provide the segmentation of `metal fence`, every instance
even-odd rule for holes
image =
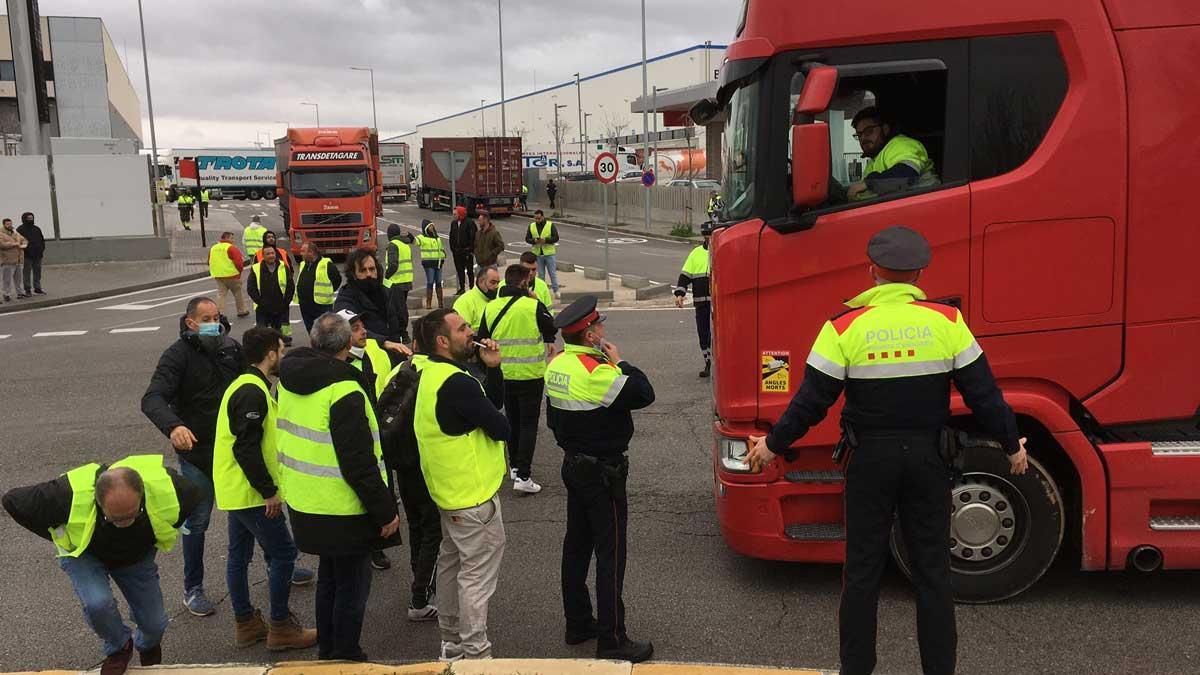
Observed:
[[[591,181],[572,182],[564,181],[559,183],[557,197],[560,207],[568,214],[574,209],[584,210],[590,213],[600,214],[604,207],[604,196],[607,192],[608,214],[611,223],[635,224],[644,222],[644,200],[647,189],[639,183],[617,183],[606,185]],[[688,224],[698,231],[701,223],[707,219],[706,210],[709,190],[698,188],[657,186],[649,189],[651,200],[651,217],[652,221],[676,224]]]

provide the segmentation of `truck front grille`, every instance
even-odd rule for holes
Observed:
[[[357,224],[362,222],[362,213],[312,213],[308,214],[301,214],[301,225],[326,225],[349,224]]]

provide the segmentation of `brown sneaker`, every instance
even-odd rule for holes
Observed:
[[[292,649],[302,649],[311,647],[317,643],[317,630],[303,628],[294,614],[289,614],[287,619],[280,621],[271,620],[267,640],[267,648],[271,651],[278,651]]]
[[[132,640],[127,640],[126,644],[117,652],[109,655],[103,660],[100,670],[101,675],[122,675],[126,672],[133,653],[133,647]]]
[[[249,647],[269,637],[268,627],[264,620],[260,611],[256,609],[252,615],[245,619],[237,619],[235,629],[235,647],[240,648]]]

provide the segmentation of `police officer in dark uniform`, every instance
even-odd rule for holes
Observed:
[[[565,455],[561,474],[567,491],[567,526],[563,544],[562,589],[566,624],[565,641],[572,646],[597,637],[597,658],[643,662],[653,655],[652,643],[630,640],[626,632],[624,606],[621,598],[626,560],[628,509],[626,487],[629,465],[626,453],[634,430],[631,411],[649,406],[655,399],[654,389],[644,373],[622,358],[616,346],[605,340],[604,315],[597,313],[595,296],[584,296],[561,311],[554,321],[563,336],[565,349],[548,364],[546,373],[547,421]],[[586,580],[593,553],[596,561],[596,613],[594,619]]]
[[[851,447],[845,485],[846,554],[839,619],[842,674],[853,675],[871,673],[876,665],[876,620],[880,578],[886,563],[893,515],[898,513],[917,596],[918,639],[924,674],[937,675],[955,672],[956,632],[950,573],[950,472],[942,451],[942,432],[950,418],[949,397],[952,381],[984,430],[1008,453],[1012,474],[1023,474],[1027,468],[1027,457],[1014,415],[997,386],[985,356],[956,307],[925,301],[926,295],[914,284],[932,256],[928,242],[918,232],[899,226],[883,230],[870,240],[867,251],[876,286],[846,303],[851,308],[825,323],[808,358],[802,385],[769,436],[752,438],[748,461],[756,470],[783,452],[821,420],[845,388],[846,404],[842,414],[843,438]]]

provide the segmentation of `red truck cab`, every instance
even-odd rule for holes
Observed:
[[[933,261],[918,282],[929,297],[959,307],[984,349],[1029,444],[1032,471],[1020,478],[1007,475],[1004,457],[973,451],[953,488],[951,556],[954,588],[960,601],[991,601],[1013,596],[1031,586],[1060,554],[1073,556],[1082,570],[1200,568],[1200,289],[1193,272],[1200,239],[1190,198],[1200,167],[1200,138],[1195,131],[1196,95],[1180,84],[1200,80],[1194,48],[1200,41],[1200,4],[1137,0],[986,0],[963,2],[862,0],[849,12],[826,12],[789,0],[748,0],[723,66],[717,96],[693,107],[692,119],[715,126],[724,119],[722,164],[725,205],[711,243],[714,340],[714,495],[722,534],[731,549],[759,558],[834,563],[844,559],[843,468],[831,460],[840,406],[796,444],[796,460],[779,459],[753,474],[744,461],[747,436],[763,434],[778,419],[799,385],[810,346],[824,321],[871,283],[864,252],[869,237],[886,226],[907,225],[923,233],[933,246]],[[861,178],[864,160],[849,121],[867,105],[883,111],[894,130],[922,142],[932,161],[937,180],[852,200],[846,189]],[[953,395],[954,427],[974,427],[958,394]],[[893,552],[903,568],[904,552],[893,535]]]
[[[382,215],[382,188],[380,179],[378,141],[376,134],[368,128],[289,128],[286,137],[276,140],[277,190],[279,195],[281,213],[289,233],[293,253],[298,255],[302,244],[307,241],[314,241],[325,254],[345,254],[356,248],[376,249],[376,219]]]

